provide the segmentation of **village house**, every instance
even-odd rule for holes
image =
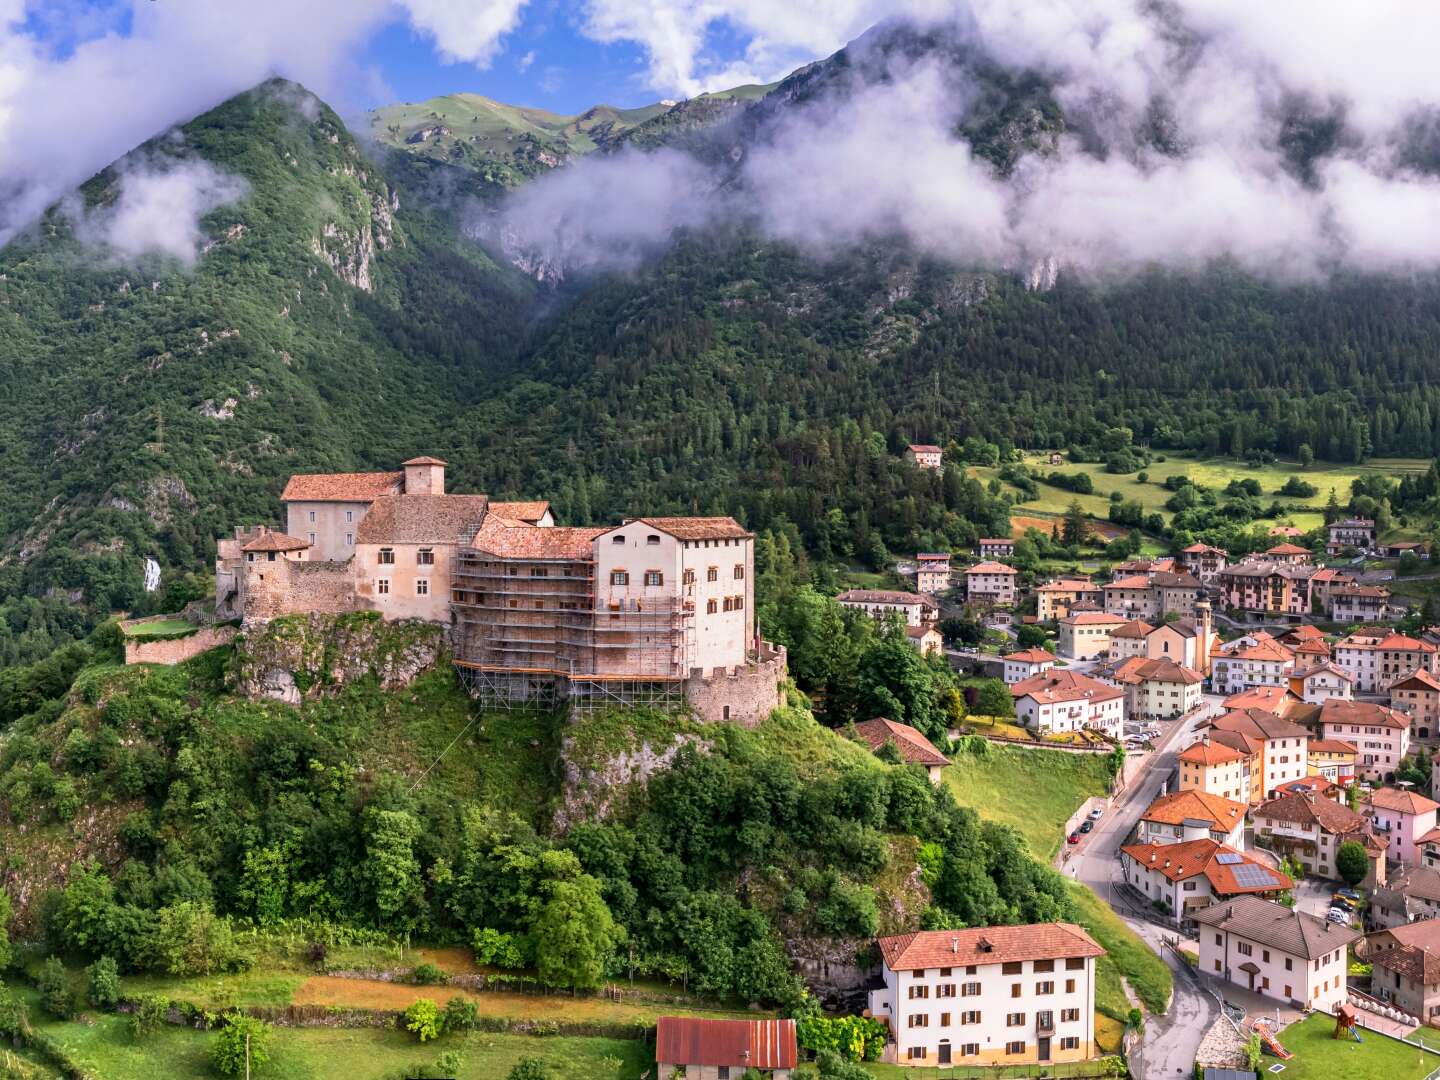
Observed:
[[[916,466],[923,469],[939,471],[943,468],[943,451],[940,446],[928,444],[910,444],[905,451],[905,457]]]
[[[1012,536],[1004,538],[980,538],[977,543],[977,553],[982,560],[996,560],[1013,557],[1015,550],[1015,540]]]
[[[1267,686],[1286,687],[1294,659],[1294,653],[1266,632],[1259,631],[1220,645],[1211,662],[1211,685],[1214,692],[1222,694],[1236,694],[1253,687]]]
[[[1440,827],[1422,836],[1419,842],[1420,858],[1419,865],[1433,869],[1440,869]]]
[[[1305,530],[1292,525],[1278,525],[1270,527],[1267,531],[1267,535],[1287,540],[1295,540],[1304,537],[1306,534]]]
[[[872,752],[877,752],[886,744],[892,745],[905,763],[923,767],[932,783],[940,784],[942,771],[950,762],[920,731],[911,726],[879,717],[853,725],[857,736]]]
[[[1347,999],[1348,946],[1360,937],[1356,931],[1255,896],[1239,896],[1195,912],[1192,918],[1199,926],[1199,970],[1263,996],[1302,1008],[1329,1010]]]
[[[1240,850],[1244,849],[1245,819],[1247,806],[1243,803],[1195,789],[1184,789],[1159,796],[1143,811],[1136,833],[1138,843],[1167,845],[1206,839]]]
[[[1013,685],[1010,689],[1015,701],[1017,722],[1037,734],[1056,734],[1092,729],[1117,740],[1123,731],[1124,711],[1124,691],[1079,673],[1063,669],[1051,669]]]
[[[1328,555],[1336,555],[1352,550],[1362,553],[1369,551],[1374,545],[1376,537],[1376,527],[1374,519],[1362,518],[1351,518],[1333,522],[1327,526],[1327,539],[1326,550]]]
[[[1398,559],[1407,554],[1413,554],[1419,559],[1429,559],[1429,548],[1427,542],[1415,541],[1396,541],[1387,543],[1380,543],[1375,546],[1375,550],[1381,557],[1389,559]]]
[[[1389,627],[1365,627],[1355,631],[1337,643],[1334,652],[1335,663],[1353,677],[1355,692],[1367,694],[1386,693],[1392,684],[1417,671],[1425,671],[1433,675],[1440,674],[1440,651],[1433,644],[1401,634]]]
[[[1357,580],[1354,574],[1342,569],[1330,567],[1322,567],[1315,570],[1309,580],[1312,613],[1317,608],[1321,611],[1328,613],[1332,611],[1331,595],[1336,588],[1357,584]]]
[[[1440,1026],[1440,920],[1424,919],[1417,922],[1396,926],[1373,933],[1366,938],[1365,960],[1372,964],[1371,994],[1432,1026]]]
[[[1228,564],[1228,551],[1202,543],[1195,543],[1183,549],[1179,561],[1187,571],[1204,583],[1209,585]]]
[[[1088,660],[1110,651],[1112,633],[1128,621],[1123,617],[1102,612],[1085,611],[1072,613],[1060,619],[1058,626],[1057,653],[1070,659]]]
[[[1440,679],[1425,670],[1419,670],[1391,684],[1389,691],[1391,708],[1403,713],[1410,718],[1412,738],[1432,743],[1440,738]]]
[[[1112,580],[1118,581],[1123,578],[1134,576],[1142,576],[1148,578],[1155,573],[1176,573],[1183,569],[1178,561],[1172,557],[1167,556],[1152,559],[1144,558],[1123,561],[1115,564],[1112,568]]]
[[[1155,627],[1149,623],[1138,619],[1125,622],[1110,633],[1109,658],[1112,662],[1125,660],[1136,657],[1146,658],[1146,637]]]
[[[1168,615],[1194,615],[1197,600],[1204,596],[1201,581],[1188,573],[1152,572],[1118,578],[1102,587],[1105,611],[1124,615],[1131,619],[1149,619],[1158,622]]]
[[[943,553],[921,553],[916,556],[916,572],[915,576],[917,592],[927,595],[935,595],[950,589],[951,573],[950,555]]]
[[[1362,805],[1363,812],[1371,819],[1373,828],[1377,835],[1387,838],[1387,858],[1404,865],[1415,865],[1421,862],[1421,841],[1437,827],[1436,811],[1440,809],[1440,804],[1413,791],[1388,787],[1382,787],[1372,792]]]
[[[1353,679],[1349,674],[1329,660],[1300,667],[1298,654],[1295,668],[1289,676],[1289,690],[1307,704],[1320,704],[1331,699],[1350,700],[1353,696],[1352,691]]]
[[[1152,659],[1136,656],[1125,661],[1115,670],[1114,680],[1126,690],[1126,713],[1129,718],[1149,720],[1172,718],[1185,714],[1200,705],[1203,699],[1203,678],[1200,674],[1169,659]]]
[[[1011,1065],[1085,1061],[1098,1055],[1094,1031],[1095,962],[1105,952],[1081,927],[1066,922],[915,932],[879,938],[883,986],[869,992],[870,1013],[888,1024],[894,1041],[886,1050],[886,1060],[915,1065]]]
[[[1294,886],[1290,878],[1228,846],[1207,838],[1168,844],[1132,844],[1121,847],[1121,863],[1123,880],[1153,904],[1158,904],[1177,926],[1186,926],[1196,910],[1242,895],[1273,897]]]
[[[660,1016],[656,1026],[656,1080],[670,1080],[678,1075],[690,1080],[737,1080],[757,1074],[770,1080],[788,1080],[798,1063],[796,1021],[792,1019],[771,1019],[737,1020]]]
[[[1366,925],[1373,931],[1391,929],[1424,920],[1440,918],[1440,870],[1424,865],[1413,865],[1400,868],[1371,893],[1366,911]]]
[[[1244,804],[1250,802],[1250,768],[1252,755],[1246,751],[1215,741],[1206,734],[1178,754],[1180,790],[1194,790]]]
[[[1256,558],[1258,562],[1271,562],[1296,566],[1307,565],[1312,562],[1312,555],[1309,550],[1296,544],[1286,542],[1273,546]]]
[[[922,656],[942,655],[944,643],[942,634],[933,623],[916,626],[906,625],[905,632],[910,644],[920,652]]]
[[[1316,720],[1316,733],[1320,739],[1342,740],[1355,746],[1357,750],[1356,771],[1360,779],[1378,781],[1388,778],[1410,750],[1410,725],[1407,715],[1376,703],[1330,699],[1323,704]]]
[[[1355,584],[1343,584],[1330,589],[1326,595],[1329,617],[1336,623],[1348,623],[1382,621],[1389,617],[1391,591],[1383,586],[1370,586]]]
[[[1340,844],[1352,840],[1365,846],[1372,865],[1369,881],[1384,880],[1383,861],[1386,841],[1375,835],[1369,819],[1341,804],[1313,793],[1283,795],[1260,804],[1250,812],[1257,844],[1293,858],[1310,874],[1329,879],[1338,877],[1335,859]]]
[[[1307,775],[1307,744],[1310,733],[1304,728],[1271,712],[1261,709],[1252,708],[1232,711],[1207,722],[1206,726],[1213,736],[1220,731],[1241,734],[1259,744],[1259,759],[1251,774],[1251,799],[1265,799],[1278,785]]]
[[[987,561],[976,564],[965,571],[967,603],[991,606],[1008,606],[1015,602],[1018,570],[998,562]]]
[[[902,616],[907,626],[917,627],[931,623],[938,617],[938,606],[932,598],[916,593],[888,590],[852,589],[839,594],[835,599],[842,607],[865,612],[878,620],[882,620],[892,613]]]
[[[1216,580],[1220,589],[1222,605],[1228,609],[1274,617],[1283,616],[1300,617],[1311,612],[1310,579],[1315,571],[1313,567],[1276,561],[1246,562],[1229,566],[1218,574]]]
[[[1306,711],[1304,702],[1294,694],[1287,684],[1276,686],[1256,686],[1224,698],[1222,702],[1223,708],[1228,712],[1238,711],[1253,708],[1268,711],[1287,719],[1297,719],[1296,714]]]
[[[1080,602],[1094,603],[1098,609],[1103,604],[1103,593],[1100,587],[1085,579],[1063,578],[1056,581],[1041,584],[1034,589],[1037,603],[1037,619],[1042,622],[1052,622],[1065,617],[1071,613],[1073,605]]]
[[[1287,795],[1311,795],[1321,798],[1325,798],[1337,803],[1342,803],[1345,799],[1344,789],[1322,776],[1313,773],[1307,777],[1280,785],[1276,790],[1276,797]]]
[[[1002,657],[1003,665],[1003,681],[1008,685],[1013,685],[1050,670],[1054,666],[1055,655],[1042,648],[1031,648],[1010,653]]]
[[[1325,739],[1312,737],[1307,744],[1308,765],[1312,773],[1342,787],[1347,787],[1355,782],[1358,748],[1352,743],[1336,739]]]

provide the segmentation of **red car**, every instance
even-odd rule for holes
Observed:
[[[1077,831],[1073,831],[1069,836],[1067,840],[1068,844],[1074,845],[1079,843],[1081,839],[1081,834]]]

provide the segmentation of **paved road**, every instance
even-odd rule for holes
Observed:
[[[1184,720],[1162,724],[1163,732],[1154,751],[1148,754],[1130,783],[1092,833],[1072,849],[1065,872],[1085,883],[1124,917],[1129,912],[1114,886],[1119,874],[1118,849],[1129,838],[1141,814],[1158,793],[1162,780],[1176,765],[1178,751],[1193,742],[1200,720],[1220,711],[1221,696],[1206,695],[1204,707]],[[1131,1053],[1132,1074],[1143,1079],[1192,1075],[1195,1056],[1203,1036],[1219,1013],[1214,997],[1203,989],[1188,966],[1162,945],[1161,935],[1168,932],[1151,922],[1127,917],[1127,923],[1165,959],[1174,974],[1174,992],[1170,1009],[1164,1016],[1149,1017],[1144,1034]]]

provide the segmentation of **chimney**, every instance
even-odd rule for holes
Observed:
[[[403,463],[404,477],[404,494],[409,495],[445,495],[445,471],[446,463],[436,458],[421,456],[409,460]]]

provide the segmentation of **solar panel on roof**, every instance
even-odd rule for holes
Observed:
[[[1218,855],[1216,861],[1221,864],[1226,865],[1231,865],[1241,863],[1244,858],[1238,853],[1226,852]]]
[[[1267,868],[1252,864],[1244,864],[1236,867],[1234,872],[1237,883],[1244,888],[1260,888],[1277,885],[1278,880],[1274,873]]]

